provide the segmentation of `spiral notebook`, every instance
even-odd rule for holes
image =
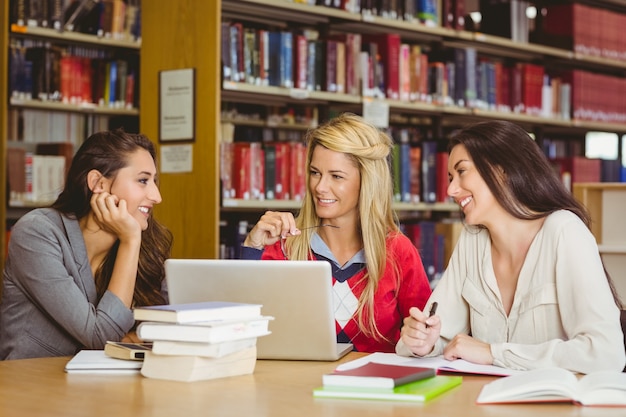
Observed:
[[[262,304],[262,315],[275,317],[269,326],[271,334],[260,338],[257,343],[257,358],[262,359],[335,361],[352,350],[352,344],[337,343],[333,303],[331,265],[326,261],[230,260],[200,259],[169,259],[165,262],[166,280],[171,304],[207,301],[229,301]]]

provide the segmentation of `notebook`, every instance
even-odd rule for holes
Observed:
[[[272,334],[259,338],[257,345],[257,358],[262,359],[335,361],[353,349],[352,344],[337,343],[335,325],[332,289],[332,276],[330,263],[323,261],[232,260],[199,259],[169,259],[164,263],[170,304],[206,301],[229,301],[262,304],[262,315],[275,317],[268,327]]]

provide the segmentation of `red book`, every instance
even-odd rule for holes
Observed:
[[[244,143],[239,142],[234,143],[233,156],[233,181],[232,185],[235,191],[235,195],[234,198],[243,199],[251,199],[250,180],[250,143]]]
[[[306,164],[306,155],[307,149],[304,143],[300,142],[291,142],[290,156],[291,160],[290,167],[291,165],[290,182],[290,195],[291,199],[300,201],[303,200],[306,190],[306,179],[307,177],[305,172]]]
[[[373,42],[377,44],[377,49],[381,59],[384,69],[384,84],[386,89],[385,93],[387,98],[398,100],[400,96],[400,80],[399,75],[400,51],[401,39],[399,34],[395,33],[385,33],[387,34],[365,35],[363,39],[366,42]]]
[[[250,199],[265,199],[265,164],[264,151],[261,142],[250,143]]]
[[[448,174],[448,152],[437,152],[436,157],[436,198],[437,202],[445,202],[449,201],[449,197],[447,191],[449,183]]]
[[[291,174],[290,163],[291,163],[290,156],[290,146],[289,142],[275,142],[274,144],[276,149],[275,170],[276,177],[275,178],[275,199],[280,200],[286,200],[290,199],[290,181],[289,179]]]
[[[134,107],[135,99],[135,76],[133,72],[127,75],[126,83],[125,100],[125,106],[130,109]]]
[[[513,112],[518,113],[524,113],[524,104],[522,96],[522,90],[523,64],[518,62],[514,64],[511,68],[510,85],[510,98],[511,100],[510,105]]]
[[[294,87],[298,89],[306,89],[307,81],[307,70],[308,48],[308,42],[304,34],[295,34],[294,37],[294,83]]]
[[[542,107],[541,102],[541,92],[543,84],[543,80],[544,70],[542,66],[528,63],[524,63],[522,66],[522,100],[526,114],[535,115],[540,115]]]
[[[454,23],[453,28],[459,30],[465,30],[465,0],[453,0],[453,5]]]
[[[60,74],[60,91],[63,103],[71,103],[72,89],[71,91],[72,85],[73,57],[68,55],[61,57],[59,66]]]
[[[421,198],[421,168],[422,159],[421,152],[422,148],[418,146],[412,146],[409,151],[410,167],[411,165],[410,174],[410,187],[411,201],[415,203],[420,202]]]
[[[86,57],[81,57],[83,58],[79,58],[80,62],[80,95],[82,103],[93,103],[92,85],[93,73],[91,59]]]
[[[436,369],[432,368],[408,366],[385,364],[369,362],[364,365],[355,368],[344,370],[336,370],[329,374],[323,374],[323,384],[325,387],[330,386],[342,386],[372,388],[392,388],[412,382],[436,376]]]

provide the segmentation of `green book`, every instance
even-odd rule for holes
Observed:
[[[461,384],[462,380],[462,376],[450,376],[438,375],[433,377],[409,383],[393,388],[387,388],[383,389],[375,388],[360,388],[328,386],[320,387],[313,390],[313,396],[317,398],[336,398],[355,399],[423,402],[427,401]]]

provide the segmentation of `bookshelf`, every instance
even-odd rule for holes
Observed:
[[[606,268],[611,276],[622,301],[626,301],[626,262],[626,222],[624,222],[623,208],[626,203],[626,183],[579,183],[573,185],[573,192],[576,198],[587,207],[591,215],[592,221],[592,231],[595,237]]]
[[[447,59],[446,51],[471,48],[475,50],[477,59],[490,60],[508,65],[515,63],[550,67],[550,76],[556,78],[562,68],[603,74],[614,79],[624,79],[626,60],[605,54],[591,55],[574,48],[570,50],[545,44],[518,41],[478,31],[460,30],[441,26],[429,26],[416,22],[358,13],[294,1],[276,0],[221,0],[222,20],[233,24],[242,23],[243,27],[298,31],[313,29],[323,38],[341,33],[357,33],[364,37],[379,34],[399,34],[403,43],[419,45],[436,59]],[[398,124],[397,119],[414,120],[432,130],[439,140],[455,128],[470,122],[493,119],[502,119],[515,122],[534,134],[541,144],[544,138],[560,137],[570,135],[580,141],[585,132],[594,130],[626,133],[626,124],[612,120],[582,116],[572,110],[566,117],[554,112],[504,111],[491,105],[457,105],[433,100],[405,100],[371,97],[361,90],[356,94],[297,88],[290,86],[268,86],[257,81],[249,82],[245,76],[238,81],[226,76],[222,84],[222,103],[265,103],[269,106],[286,105],[309,105],[318,108],[320,122],[334,112],[349,111],[360,113],[370,102],[381,102],[389,108],[390,125]],[[238,230],[237,220],[253,221],[265,210],[296,210],[301,206],[297,200],[249,200],[224,197],[219,208],[222,224],[230,221],[233,230]],[[455,204],[395,202],[394,207],[400,218],[438,218],[455,217],[458,211]],[[617,2],[605,1],[581,2],[585,5],[608,9],[626,14],[626,7]],[[224,120],[236,126],[242,126],[242,121]],[[276,24],[276,19],[285,24]]]
[[[562,49],[532,44],[522,44],[491,35],[439,27],[428,27],[375,17],[366,17],[324,7],[279,0],[223,0],[219,1],[189,0],[169,1],[157,0],[142,2],[142,34],[140,82],[140,131],[158,142],[158,71],[182,68],[196,68],[196,139],[193,143],[193,173],[161,173],[161,189],[164,200],[155,210],[156,216],[174,232],[173,256],[184,258],[215,258],[219,256],[220,232],[219,224],[223,215],[253,214],[256,219],[266,207],[274,209],[297,209],[298,204],[291,201],[271,204],[239,201],[221,202],[219,163],[220,108],[223,101],[274,105],[293,103],[317,106],[321,112],[336,108],[360,112],[364,102],[371,99],[358,96],[319,91],[309,93],[278,87],[249,86],[243,83],[220,83],[220,25],[222,18],[233,19],[251,15],[261,24],[284,22],[285,27],[311,24],[352,29],[365,33],[398,32],[406,39],[416,43],[447,46],[468,45],[512,59],[561,63],[565,66],[596,69],[623,77],[626,67],[622,61],[586,56]],[[440,125],[445,128],[471,121],[499,118],[511,120],[531,130],[582,133],[591,130],[600,130],[626,133],[626,124],[576,120],[563,120],[510,113],[501,113],[483,109],[470,109],[419,102],[409,103],[385,99],[393,113]],[[411,215],[434,207],[401,205],[402,214]],[[601,6],[608,5],[625,13],[626,7],[617,1],[595,1]],[[1,56],[0,71],[7,78],[7,56]],[[8,32],[2,31],[0,38],[6,51],[8,47]],[[7,98],[6,83],[0,83],[0,95]],[[4,22],[8,19],[7,1],[3,3]],[[157,143],[160,155],[167,144]],[[2,153],[6,152],[6,140],[1,140]],[[6,123],[1,123],[0,129],[5,129]],[[444,216],[449,213],[442,207]],[[7,117],[3,110],[0,117]]]
[[[121,18],[117,27],[97,35],[59,28],[44,27],[40,20],[25,21],[18,25],[12,7],[18,1],[4,0],[0,8],[0,21],[4,22],[0,37],[0,46],[4,52],[0,56],[0,95],[3,99],[0,108],[0,147],[3,166],[8,167],[9,149],[27,153],[58,152],[52,145],[59,145],[70,159],[85,138],[96,131],[122,127],[130,132],[137,131],[139,125],[138,94],[139,59],[141,40],[129,27],[134,22],[135,0],[115,14]],[[50,204],[59,188],[53,184],[54,189],[38,196],[29,195],[24,188],[12,189],[17,170],[11,175],[3,167],[0,177],[0,221],[6,229],[28,210]],[[64,173],[57,161],[59,185],[63,182]],[[21,160],[23,154],[10,153],[11,161]],[[6,239],[4,235],[0,245],[3,255],[6,250]],[[112,11],[114,2],[106,2]],[[92,16],[101,9],[93,9]],[[17,182],[24,185],[24,177]],[[80,25],[77,19],[75,30]],[[110,81],[115,76],[116,84]],[[12,166],[19,168],[19,163]]]

